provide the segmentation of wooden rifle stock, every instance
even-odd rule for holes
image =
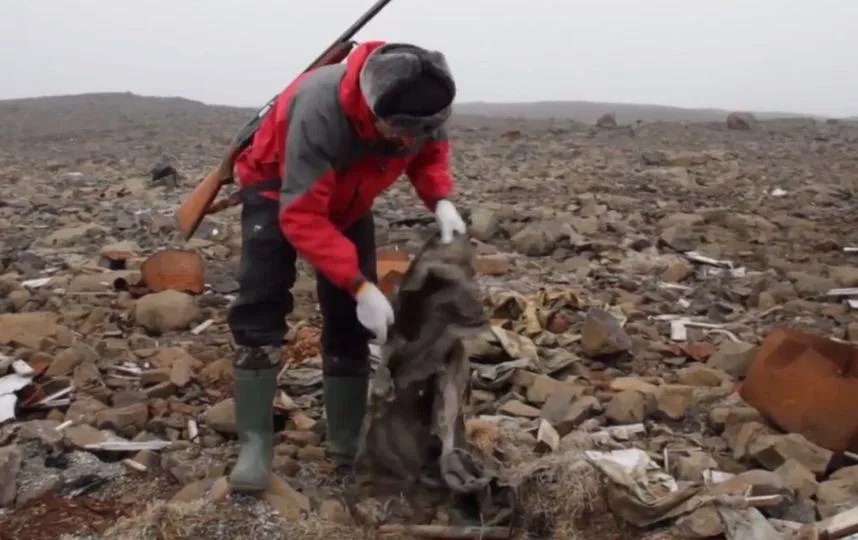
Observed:
[[[278,96],[275,96],[259,110],[253,118],[238,132],[218,166],[209,173],[194,189],[176,211],[175,216],[177,227],[185,240],[189,240],[194,234],[205,216],[240,204],[240,198],[235,194],[215,202],[220,190],[226,185],[234,182],[233,171],[237,158],[250,144],[262,120],[275,103]],[[354,23],[309,65],[305,72],[327,65],[338,64],[348,56],[355,44],[351,38],[392,0],[378,0],[375,4]]]
[[[230,145],[226,154],[219,165],[210,172],[206,176],[194,189],[177,210],[175,215],[177,227],[185,240],[190,239],[196,231],[199,225],[207,214],[216,212],[238,204],[238,197],[232,196],[220,201],[214,202],[221,189],[226,185],[233,182],[232,170],[236,160],[242,149],[235,145]]]

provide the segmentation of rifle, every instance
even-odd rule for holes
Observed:
[[[276,102],[279,93],[266,103],[238,132],[229,145],[218,166],[211,171],[194,189],[176,211],[175,216],[177,227],[186,241],[193,236],[205,215],[212,214],[242,203],[237,193],[214,202],[221,189],[226,185],[234,182],[233,170],[236,159],[251,143],[262,121]],[[356,44],[351,38],[379,13],[391,0],[378,0],[370,8],[323,51],[302,73],[307,72],[322,66],[337,64],[346,58]]]

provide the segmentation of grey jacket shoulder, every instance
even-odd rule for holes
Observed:
[[[355,133],[339,99],[339,86],[347,68],[342,63],[316,69],[301,81],[292,98],[288,111],[290,133],[288,138],[294,141],[297,145],[308,144],[314,146],[316,151],[322,152],[334,168],[344,165],[347,161],[354,142]],[[298,127],[299,133],[290,132]]]
[[[288,105],[284,154],[285,158],[280,200],[283,207],[312,187],[324,175],[341,167],[349,161],[354,144],[355,133],[339,99],[339,84],[345,72],[345,65],[332,65],[316,69],[301,81]]]

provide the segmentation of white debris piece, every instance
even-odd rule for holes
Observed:
[[[710,266],[715,268],[705,268],[698,270],[702,277],[717,276],[724,272],[725,270],[729,272],[732,277],[745,277],[748,273],[745,267],[739,266],[735,266],[732,261],[715,259],[701,254],[695,251],[683,252],[684,256],[690,261],[704,265]]]
[[[537,443],[546,447],[552,451],[556,451],[560,445],[560,437],[558,433],[550,423],[543,419],[540,419],[537,435]]]
[[[22,360],[13,360],[9,357],[4,355],[0,355],[0,362],[3,366],[2,372],[5,372],[11,368],[11,373],[4,376],[0,377],[0,423],[14,419],[18,398],[16,393],[31,384],[34,371],[27,363]]]
[[[198,335],[204,331],[214,323],[214,319],[209,319],[194,327],[190,332],[193,335]]]
[[[52,277],[42,277],[44,278],[39,278],[22,281],[21,285],[26,288],[36,289],[48,284],[51,281]]]
[[[669,290],[687,291],[691,291],[692,287],[675,283],[664,282],[660,282],[658,287]]]
[[[125,465],[137,471],[142,472],[146,472],[149,468],[144,465],[132,459],[127,458],[120,461]]]
[[[130,363],[124,363],[124,364],[113,366],[110,369],[129,375],[132,378],[139,378],[143,370],[140,367]]]
[[[829,290],[826,294],[828,296],[858,296],[858,287],[850,287],[848,288],[837,288]]]
[[[11,367],[15,373],[24,377],[28,377],[32,378],[35,374],[34,370],[28,363],[24,361],[19,359],[12,362]]]
[[[168,441],[155,440],[151,441],[132,441],[116,440],[90,444],[83,446],[85,450],[117,451],[124,451],[161,450],[172,446],[172,442]]]
[[[624,441],[631,440],[634,436],[642,433],[646,433],[646,429],[643,423],[630,424],[606,427],[597,432],[590,434],[594,441],[601,442],[606,442],[611,440]]]
[[[722,483],[734,477],[736,475],[729,473],[712,469],[707,469],[702,472],[704,481],[708,485],[713,485]]]
[[[707,323],[695,321],[688,317],[672,314],[665,314],[654,317],[654,320],[661,321],[668,321],[670,324],[670,331],[671,339],[675,341],[687,341],[687,327],[707,329],[712,332],[717,332],[724,333],[726,332],[720,324]]]
[[[710,334],[721,334],[726,336],[727,338],[736,343],[740,343],[741,341],[736,335],[728,330],[721,328],[712,328],[705,333]]]
[[[673,341],[685,341],[688,339],[687,332],[686,319],[677,319],[670,322],[670,336]]]
[[[70,400],[67,396],[72,393],[75,385],[71,384],[69,386],[52,394],[47,396],[34,405],[38,407],[53,408],[70,405]]]
[[[642,450],[635,448],[605,452],[597,451],[585,451],[586,458],[596,464],[602,461],[607,461],[614,465],[618,466],[631,476],[639,476],[644,475],[652,481],[656,481],[672,492],[678,491],[678,486],[675,479],[666,473]]]
[[[19,373],[13,373],[0,378],[0,396],[14,394],[29,385],[32,381],[31,377],[18,374]]]
[[[705,256],[695,251],[691,251],[683,253],[690,261],[713,266],[733,269],[734,267],[732,262],[728,260],[720,260]]]
[[[7,421],[15,419],[15,409],[17,401],[17,396],[14,394],[7,394],[3,395],[0,395],[0,425]]]
[[[815,528],[821,537],[833,539],[839,538],[845,540],[858,540],[858,507],[854,507],[816,523]]]

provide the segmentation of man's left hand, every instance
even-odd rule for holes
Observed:
[[[462,234],[466,234],[466,224],[453,204],[445,198],[436,203],[435,214],[436,221],[441,235],[441,242],[446,244],[452,242],[454,233]]]

